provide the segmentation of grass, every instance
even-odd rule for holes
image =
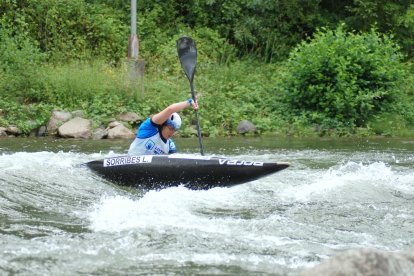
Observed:
[[[172,103],[190,98],[190,90],[188,81],[180,67],[179,63],[171,70],[164,71],[151,64],[146,64],[144,79],[131,80],[127,62],[118,67],[112,67],[101,61],[84,63],[79,62],[60,65],[43,65],[37,68],[36,75],[30,81],[33,85],[18,93],[4,84],[12,75],[1,75],[0,86],[4,95],[0,100],[0,108],[4,113],[0,118],[0,126],[16,125],[28,134],[31,129],[47,123],[52,109],[59,109],[68,111],[83,110],[87,117],[93,121],[93,126],[98,127],[123,112],[132,111],[145,117],[155,113]],[[195,78],[195,86],[200,105],[199,115],[204,136],[222,136],[235,135],[237,124],[242,120],[249,120],[255,124],[260,135],[316,136],[314,125],[310,125],[302,118],[296,117],[289,113],[289,108],[283,102],[283,95],[278,88],[284,68],[282,64],[266,64],[247,59],[224,65],[210,64],[197,67]],[[355,130],[354,134],[361,136],[369,135],[414,136],[413,126],[399,114],[394,113],[376,117],[363,129]],[[192,135],[193,131],[191,127],[194,123],[193,111],[189,109],[182,112],[185,127],[181,133],[182,137]]]

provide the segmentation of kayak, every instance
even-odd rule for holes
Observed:
[[[185,156],[172,154],[174,155],[159,155],[121,156],[113,157],[92,161],[84,164],[90,169],[103,178],[119,185],[129,186],[144,189],[160,189],[182,185],[190,189],[208,189],[216,187],[228,187],[252,181],[273,173],[280,171],[289,167],[289,163],[279,163],[241,160],[235,160],[217,157],[195,156],[187,155]]]

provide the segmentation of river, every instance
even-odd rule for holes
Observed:
[[[195,275],[295,275],[338,253],[349,249],[370,248],[386,251],[404,251],[414,245],[414,139],[406,138],[349,139],[294,139],[263,137],[259,138],[212,138],[203,140],[206,154],[246,160],[273,161],[286,161],[292,164],[288,169],[261,179],[234,187],[195,191],[180,187],[149,191],[120,187],[101,179],[80,164],[93,160],[125,153],[129,141],[60,140],[20,138],[0,140],[0,275]],[[198,154],[197,138],[189,139],[177,138],[175,142],[182,153]]]

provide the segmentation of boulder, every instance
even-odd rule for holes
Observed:
[[[333,257],[310,269],[304,271],[301,275],[306,276],[356,275],[374,275],[378,276],[395,275],[412,275],[414,268],[414,257],[412,254],[384,252],[371,249],[362,249],[358,250],[352,250],[341,253]]]
[[[99,129],[96,129],[92,135],[92,139],[95,140],[103,139],[107,137],[108,135],[108,131],[106,129],[102,128],[97,128]]]
[[[84,118],[84,112],[81,110],[78,110],[71,112],[72,118],[78,117],[83,118]]]
[[[59,136],[66,138],[90,138],[91,136],[91,123],[89,120],[77,117],[73,119],[72,119],[64,124],[58,128],[58,132]]]
[[[198,135],[197,126],[195,125],[191,125],[189,128],[190,135],[198,137]]]
[[[2,127],[0,127],[0,137],[7,137],[8,136],[6,130],[6,128]]]
[[[16,136],[20,134],[21,134],[21,130],[17,127],[13,125],[11,125],[6,128],[6,132],[11,135]]]
[[[108,124],[108,129],[110,129],[118,126],[122,124],[121,123],[117,121],[113,121]]]
[[[244,134],[250,132],[256,132],[256,126],[252,123],[251,122],[246,120],[242,120],[238,125],[237,128],[237,132],[241,134]]]
[[[26,124],[27,124],[27,127],[32,131],[30,132],[36,131],[39,127],[36,121],[34,120],[28,120]]]
[[[46,126],[40,126],[37,130],[36,135],[37,137],[41,137],[46,135],[46,130],[47,132]]]
[[[133,112],[127,112],[123,113],[118,116],[118,120],[126,122],[133,122],[142,121],[142,119],[137,113]]]
[[[112,139],[132,139],[135,137],[135,133],[123,125],[121,124],[107,130],[108,132],[107,138]]]
[[[59,126],[68,121],[71,119],[72,119],[72,114],[69,112],[60,111],[54,110],[52,113],[52,115],[47,125],[47,131],[49,135],[55,135]]]
[[[46,131],[46,126],[42,125],[44,126],[41,126],[37,128],[32,129],[29,135],[29,137],[41,137],[46,136],[47,132]]]

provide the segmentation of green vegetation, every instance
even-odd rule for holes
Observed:
[[[322,133],[332,129],[341,134],[350,133],[357,128],[367,127],[370,120],[383,111],[389,110],[396,104],[406,100],[404,83],[408,75],[406,67],[402,62],[402,55],[398,47],[389,36],[379,34],[374,30],[362,34],[348,33],[344,31],[344,26],[339,26],[336,31],[328,30],[318,31],[310,42],[304,42],[293,51],[286,65],[287,71],[282,81],[282,86],[285,92],[286,99],[297,115],[307,118],[306,122],[314,123]],[[406,117],[401,122],[413,122],[413,118],[409,112],[404,111],[400,113]],[[407,111],[413,110],[411,106],[406,106]]]
[[[252,121],[257,127],[259,133],[274,133],[292,135],[414,135],[414,73],[412,45],[414,41],[414,4],[410,1],[384,1],[364,0],[342,1],[340,5],[329,1],[278,0],[274,1],[218,0],[184,1],[169,0],[159,1],[138,1],[138,31],[140,38],[140,55],[145,61],[144,92],[138,84],[130,79],[126,51],[129,34],[130,1],[88,0],[5,0],[0,3],[0,126],[17,125],[25,134],[46,123],[53,109],[72,111],[82,109],[96,128],[122,112],[134,111],[144,116],[155,113],[172,102],[190,97],[188,82],[183,73],[176,54],[175,41],[182,35],[192,36],[198,45],[198,62],[195,83],[199,95],[201,127],[205,136],[234,135],[239,121],[245,119]],[[191,135],[191,110],[185,110],[186,127],[180,135]]]

